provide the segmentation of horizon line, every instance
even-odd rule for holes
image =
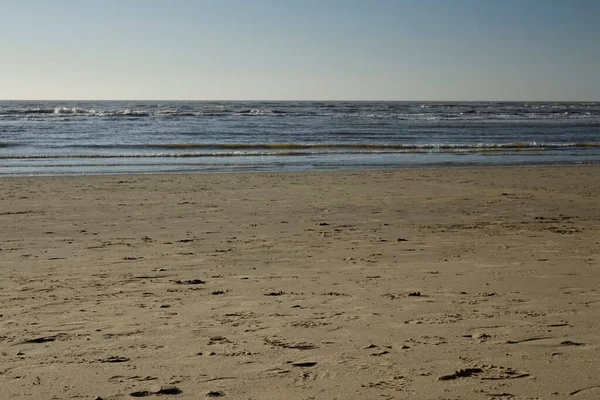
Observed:
[[[126,102],[418,102],[433,103],[437,102],[452,103],[467,103],[486,102],[499,103],[503,102],[508,103],[524,103],[528,102],[537,103],[598,103],[600,100],[422,100],[418,99],[412,100],[388,100],[366,99],[362,100],[336,99],[299,99],[293,100],[289,99],[285,100],[277,99],[55,99],[45,98],[43,99],[0,99],[0,102],[31,101],[34,102],[39,101],[60,102],[58,101],[73,102],[77,101],[80,102],[115,102],[119,101]]]

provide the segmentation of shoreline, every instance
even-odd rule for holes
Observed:
[[[197,175],[230,174],[296,174],[329,173],[382,172],[428,170],[483,169],[506,168],[561,168],[596,167],[600,166],[600,161],[593,161],[584,162],[564,162],[542,163],[537,162],[527,163],[490,163],[486,164],[480,163],[416,164],[405,164],[395,167],[389,165],[385,168],[380,166],[355,168],[333,167],[326,167],[284,170],[280,168],[271,170],[267,169],[255,169],[249,168],[241,170],[227,169],[203,170],[177,170],[171,171],[165,170],[153,171],[123,172],[57,173],[29,174],[0,174],[0,179],[9,178],[77,177],[93,177],[138,175],[142,176],[165,175]]]
[[[142,174],[0,177],[0,305],[0,390],[10,398],[43,397],[119,400],[176,386],[179,399],[196,399],[217,392],[234,399],[366,398],[465,399],[514,398],[596,398],[600,390],[600,320],[598,283],[600,279],[600,165],[538,165],[387,170]]]

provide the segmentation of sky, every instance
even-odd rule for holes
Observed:
[[[0,0],[0,99],[111,100],[448,100],[600,101],[600,0],[188,0],[53,0]]]

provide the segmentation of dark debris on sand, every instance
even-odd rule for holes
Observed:
[[[205,284],[206,282],[206,281],[199,279],[193,279],[189,280],[176,280],[175,283],[178,284],[196,285],[201,284]]]

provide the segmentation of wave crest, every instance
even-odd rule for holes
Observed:
[[[94,154],[85,152],[64,154],[59,153],[47,154],[36,154],[0,156],[0,159],[37,159],[60,158],[151,158],[192,157],[196,158],[213,157],[315,156],[337,155],[386,154],[448,153],[453,154],[482,153],[497,153],[508,154],[525,151],[543,151],[555,149],[582,148],[600,148],[600,142],[591,142],[587,143],[522,143],[476,144],[467,145],[459,144],[327,144],[276,143],[264,144],[191,144],[121,145],[105,145],[71,146],[71,148],[95,149]],[[122,152],[98,153],[98,149],[115,150],[139,150],[134,152]],[[145,150],[175,150],[171,152],[154,152]]]

